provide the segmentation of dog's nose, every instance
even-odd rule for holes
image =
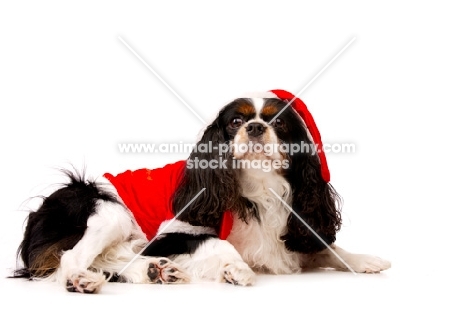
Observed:
[[[263,124],[255,122],[248,124],[248,127],[247,125],[246,130],[249,136],[255,137],[259,136],[263,134],[265,130],[265,126]]]

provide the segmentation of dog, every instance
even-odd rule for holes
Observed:
[[[259,95],[237,98],[222,108],[215,119],[205,130],[188,159],[167,165],[163,168],[128,171],[115,175],[108,173],[94,180],[88,180],[77,172],[65,171],[70,181],[43,200],[42,205],[28,216],[24,237],[18,250],[23,266],[15,271],[15,277],[56,280],[70,292],[97,293],[107,281],[168,284],[210,280],[245,286],[254,285],[257,272],[277,274],[290,274],[313,268],[330,268],[361,273],[376,273],[391,267],[390,262],[375,256],[349,253],[335,245],[336,235],[341,225],[341,198],[329,182],[330,176],[319,132],[312,116],[303,102],[287,91],[274,90]],[[306,150],[297,151],[297,145]]]

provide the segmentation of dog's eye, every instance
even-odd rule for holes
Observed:
[[[282,119],[278,118],[277,118],[273,121],[273,125],[279,127],[283,126],[284,125],[284,121]]]
[[[235,117],[237,118],[232,119],[230,123],[231,127],[236,128],[240,127],[243,123],[243,120],[241,118]]]

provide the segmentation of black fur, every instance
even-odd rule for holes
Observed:
[[[339,198],[333,187],[322,179],[316,157],[308,155],[301,155],[294,157],[291,169],[287,171],[286,179],[290,182],[293,192],[293,197],[292,208],[320,237],[328,245],[332,244],[336,239],[336,234],[340,228],[341,224],[341,218],[339,210],[337,206]],[[314,253],[325,249],[326,245],[315,236],[296,216],[291,213],[287,222],[288,232],[281,237],[285,242],[286,246],[289,250],[304,253]]]
[[[341,199],[332,186],[322,179],[320,161],[315,149],[311,149],[301,152],[288,154],[290,167],[284,171],[285,177],[291,186],[293,199],[291,208],[329,245],[335,241],[337,232],[341,225],[341,217],[339,204]],[[314,253],[327,248],[292,212],[288,218],[287,233],[281,237],[289,250],[304,253]],[[282,143],[314,146],[309,137],[301,119],[300,119],[290,106],[279,116],[284,121],[276,127],[276,132]],[[279,111],[285,106],[284,102],[274,99],[266,101],[265,105],[275,105]],[[265,116],[265,121],[271,121],[269,117]]]
[[[217,238],[217,236],[208,234],[194,235],[183,233],[168,233],[150,243],[142,254],[146,256],[163,257],[168,257],[172,255],[187,254],[192,254],[196,251],[199,246],[208,240],[213,238]]]
[[[178,214],[204,187],[205,191],[183,211],[179,219],[195,226],[204,226],[216,228],[219,224],[225,211],[230,210],[235,211],[239,217],[246,220],[250,217],[255,214],[252,203],[245,198],[241,196],[238,180],[238,170],[232,168],[232,155],[228,152],[219,155],[219,148],[213,148],[212,152],[201,152],[197,147],[191,154],[188,161],[205,160],[209,161],[214,160],[220,162],[225,161],[227,168],[209,169],[192,168],[185,170],[182,180],[172,199],[174,214]],[[228,125],[231,119],[236,116],[240,116],[247,119],[251,118],[255,115],[250,115],[246,116],[236,113],[237,108],[246,103],[246,99],[239,99],[224,107],[219,113],[215,121],[207,127],[202,138],[197,145],[203,144],[207,145],[211,143],[215,147],[226,143],[234,137],[236,132]]]
[[[24,268],[15,271],[15,277],[44,277],[53,272],[58,266],[61,251],[72,249],[83,236],[87,226],[87,220],[94,213],[97,200],[117,202],[114,196],[103,191],[95,183],[86,181],[83,177],[70,171],[63,171],[68,177],[70,181],[60,189],[46,197],[38,210],[29,214],[23,240],[18,250],[18,255],[24,263]]]

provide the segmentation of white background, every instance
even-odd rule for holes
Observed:
[[[64,181],[56,169],[73,163],[78,169],[86,165],[90,177],[144,167],[156,167],[184,158],[188,154],[119,154],[117,144],[123,142],[194,142],[203,125],[119,40],[119,36],[128,42],[199,115],[209,121],[228,100],[247,92],[281,88],[297,93],[355,36],[355,41],[301,96],[315,117],[325,143],[343,142],[357,144],[355,154],[328,154],[333,185],[344,198],[343,214],[344,224],[337,243],[350,251],[375,254],[393,261],[392,269],[379,275],[354,276],[346,273],[327,272],[288,276],[260,276],[257,286],[245,289],[216,284],[199,284],[171,287],[142,285],[110,284],[96,297],[71,294],[54,284],[29,283],[22,280],[1,279],[2,303],[13,302],[20,309],[30,305],[61,309],[94,307],[196,308],[246,308],[250,305],[279,307],[389,309],[399,307],[445,306],[452,310],[467,308],[462,295],[466,280],[466,119],[468,68],[467,10],[462,1],[394,1],[379,5],[374,1],[330,1],[323,5],[296,1],[234,2],[227,4],[205,1],[174,1],[168,4],[138,1],[81,1],[74,4],[57,1],[12,1],[0,3],[0,115],[1,263],[2,276],[7,276],[15,266],[15,252],[21,238],[26,211],[37,206],[38,200],[28,198],[53,191],[52,185]]]

